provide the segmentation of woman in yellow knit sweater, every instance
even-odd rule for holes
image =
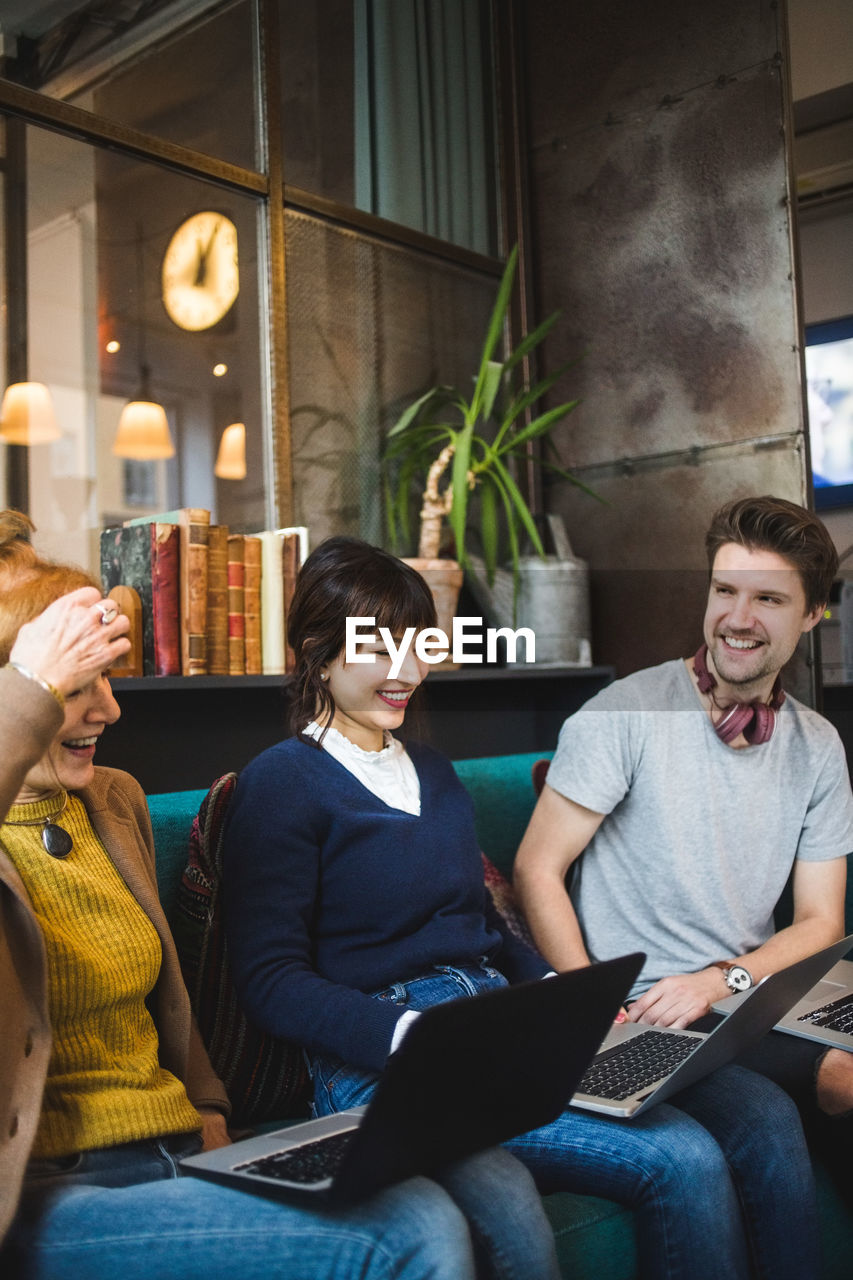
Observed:
[[[157,896],[151,828],[142,789],[125,773],[93,766],[98,737],[119,715],[105,672],[128,649],[127,624],[86,573],[40,560],[28,540],[28,521],[12,512],[0,515],[0,1197],[0,1274],[42,1280],[159,1280],[234,1275],[295,1280],[391,1280],[474,1280],[475,1276],[553,1280],[556,1266],[552,1237],[530,1177],[504,1152],[488,1152],[463,1164],[467,1200],[460,1210],[446,1191],[427,1179],[413,1179],[343,1213],[316,1212],[279,1204],[179,1175],[178,1160],[193,1151],[226,1143],[227,1098],[210,1065],[192,1018],[174,944]]]

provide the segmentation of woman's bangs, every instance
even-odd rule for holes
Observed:
[[[376,626],[385,628],[394,636],[402,636],[409,627],[415,627],[416,631],[435,626],[436,622],[435,610],[431,594],[427,586],[401,579],[393,584],[393,590],[387,590],[377,597],[370,614],[376,618]]]

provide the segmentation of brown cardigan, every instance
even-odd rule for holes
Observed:
[[[24,885],[4,849],[0,846],[0,1125],[0,1239],[6,1231],[17,1206],[24,1173],[38,1122],[51,1047],[43,940]],[[192,1104],[229,1112],[224,1086],[214,1074],[193,1019],[172,936],[157,895],[152,829],[143,792],[133,778],[120,771],[98,768],[92,785],[79,793],[95,829],[130,890],[152,922],[160,938],[163,956],[153,1010],[159,1037],[161,1065],[183,1081]],[[0,668],[0,815],[5,815],[30,768],[41,758],[63,722],[57,700],[12,668]]]

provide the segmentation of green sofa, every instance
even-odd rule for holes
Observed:
[[[614,1203],[593,1197],[564,1193],[547,1196],[546,1207],[554,1228],[562,1271],[570,1280],[635,1280],[637,1270],[633,1215]],[[534,803],[530,769],[538,753],[457,761],[455,768],[474,800],[481,845],[486,854],[507,876]],[[161,897],[168,915],[174,919],[177,890],[186,861],[189,831],[205,792],[196,790],[148,796],[154,830]],[[818,1168],[824,1257],[823,1280],[848,1280],[853,1249],[853,1217],[822,1170]],[[848,877],[847,929],[853,932],[853,888]]]

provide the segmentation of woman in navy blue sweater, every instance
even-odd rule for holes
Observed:
[[[310,555],[300,574],[287,623],[295,656],[294,736],[262,753],[242,772],[227,819],[224,858],[228,940],[232,967],[246,1013],[267,1032],[304,1044],[312,1066],[315,1112],[323,1115],[367,1102],[385,1063],[420,1010],[444,1000],[546,975],[549,966],[507,929],[486,893],[471,801],[448,760],[432,749],[393,738],[429,668],[410,645],[403,661],[391,662],[408,630],[435,627],[433,599],[423,579],[399,560],[354,538],[331,538]],[[801,1280],[818,1274],[815,1197],[810,1165],[794,1104],[768,1080],[732,1065],[626,1124],[567,1109],[555,1123],[506,1144],[532,1171],[543,1191],[566,1190],[612,1198],[636,1209],[641,1275],[696,1280],[758,1276]],[[346,654],[346,618],[375,619],[360,631],[376,638]],[[487,1238],[496,1225],[479,1223]]]

